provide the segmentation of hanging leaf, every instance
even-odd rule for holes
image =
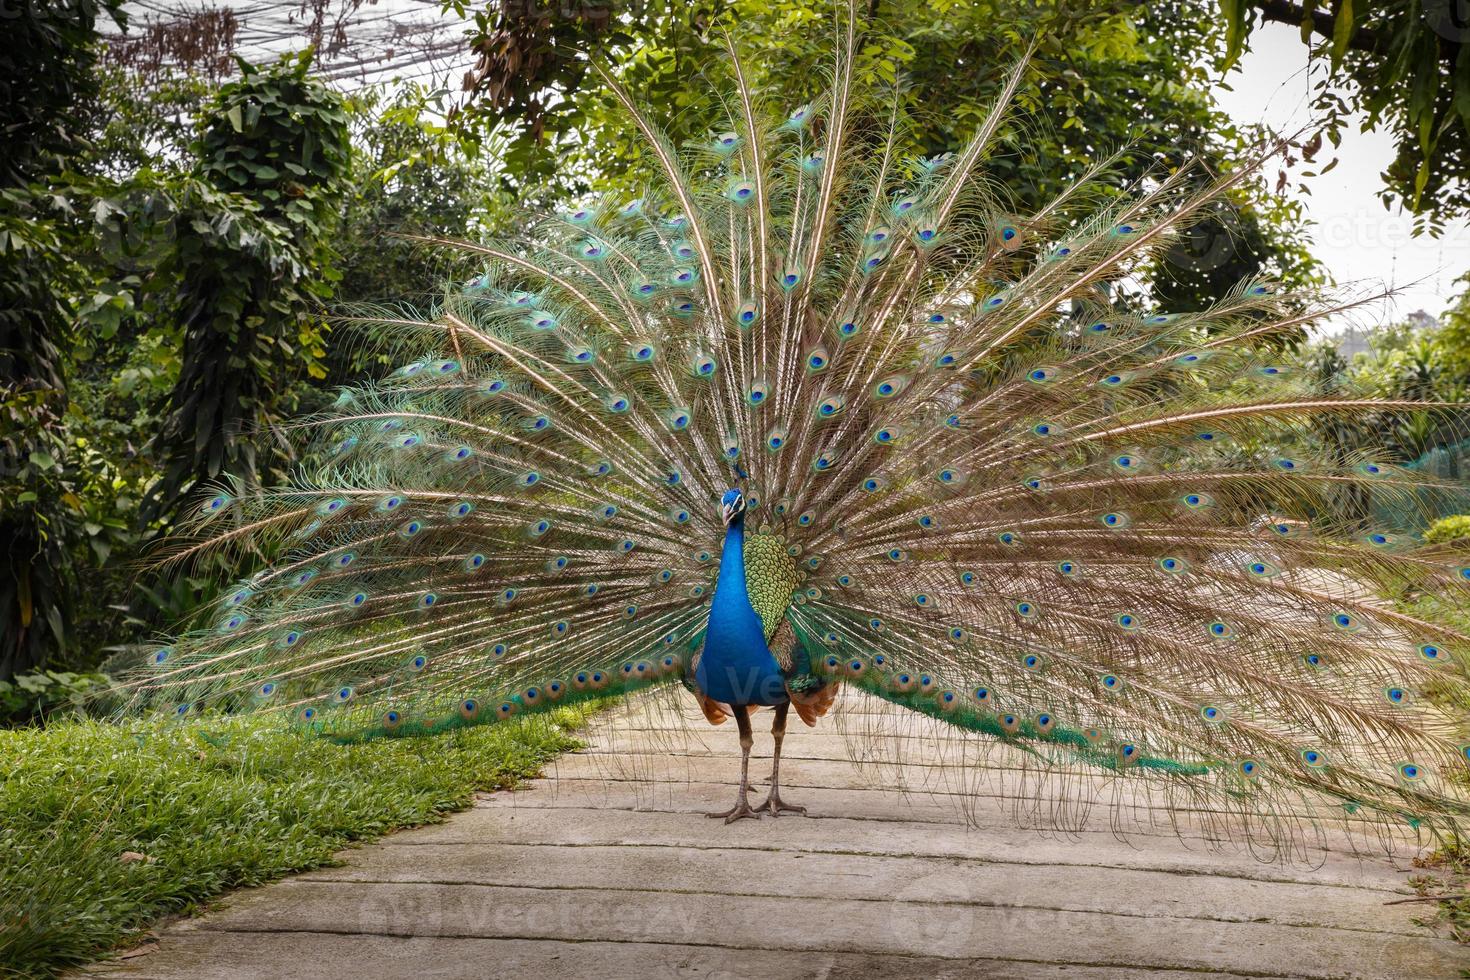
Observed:
[[[1221,71],[1228,71],[1237,61],[1242,53],[1247,30],[1246,18],[1248,5],[1242,0],[1221,0],[1220,7],[1225,20],[1226,53]]]
[[[1339,69],[1344,55],[1348,49],[1354,32],[1353,0],[1341,0],[1335,15],[1331,51],[1331,61],[1334,72]]]
[[[1300,36],[1302,44],[1310,44],[1315,25],[1314,13],[1317,6],[1316,0],[1303,0],[1300,24]]]

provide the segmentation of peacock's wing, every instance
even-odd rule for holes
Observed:
[[[818,657],[824,652],[819,648],[813,649],[802,642],[792,620],[783,619],[770,643],[771,650],[781,667],[786,679],[786,690],[793,708],[804,723],[811,727],[831,709],[840,690],[841,681],[829,671],[820,670]]]
[[[1014,138],[1001,111],[1026,77],[1019,65],[971,143],[950,156],[906,159],[910,135],[859,67],[850,32],[823,94],[791,112],[772,112],[731,61],[729,114],[700,145],[677,149],[602,66],[597,66],[662,174],[641,196],[527,218],[515,241],[447,244],[482,267],[426,314],[384,308],[356,319],[405,354],[404,367],[300,426],[316,448],[290,489],[209,499],[192,548],[232,548],[271,559],[129,683],[142,701],[187,714],[211,706],[277,708],[342,737],[432,732],[598,691],[625,690],[678,676],[704,629],[720,532],[717,499],[732,484],[745,488],[751,527],[747,584],[773,644],[819,654],[814,672],[1028,751],[1038,763],[1181,787],[1221,808],[1277,816],[1271,834],[1330,812],[1449,825],[1465,814],[1463,729],[1466,573],[1450,550],[1421,548],[1378,515],[1417,515],[1463,502],[1463,489],[1402,468],[1353,434],[1367,416],[1381,427],[1427,418],[1455,432],[1461,407],[1384,401],[1326,387],[1289,352],[1305,329],[1355,307],[1251,278],[1203,310],[1151,311],[1138,291],[1193,220],[1228,202],[1266,157],[1247,159],[1218,180],[1190,167],[1125,181],[1120,154],[1073,164],[1067,190],[1037,212],[1017,217],[985,167],[994,147]],[[1414,606],[1434,594],[1448,612]]]
[[[805,673],[811,673],[811,665],[808,659],[802,659],[805,653],[798,642],[795,630],[791,623],[783,619],[769,642],[770,649],[785,676],[789,679]]]

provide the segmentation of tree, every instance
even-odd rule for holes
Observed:
[[[117,0],[22,0],[7,7],[5,44],[0,51],[0,223],[0,509],[0,680],[41,661],[46,651],[64,642],[70,591],[64,557],[65,495],[57,480],[62,466],[60,433],[68,402],[60,358],[69,336],[76,276],[66,235],[70,199],[59,179],[71,159],[86,146],[80,120],[97,91],[98,20],[117,16]]]
[[[260,69],[241,62],[242,77],[221,87],[210,105],[195,151],[197,159],[193,180],[175,202],[174,252],[158,273],[175,291],[165,298],[179,315],[183,352],[178,378],[168,399],[169,412],[152,446],[161,463],[162,477],[151,490],[145,517],[171,514],[183,494],[198,483],[228,476],[252,483],[260,471],[258,430],[266,430],[285,404],[290,379],[302,370],[317,378],[325,377],[320,301],[330,296],[336,279],[330,237],[350,153],[346,112],[339,97],[311,75],[309,52]]]
[[[1385,183],[1380,195],[1386,203],[1400,201],[1418,216],[1423,227],[1440,228],[1445,221],[1470,215],[1470,23],[1461,0],[1309,0],[1222,0],[1219,6],[1228,42],[1221,66],[1230,68],[1248,46],[1253,33],[1269,22],[1297,27],[1322,71],[1317,72],[1314,107],[1323,120],[1326,133],[1335,147],[1344,128],[1362,114],[1364,128],[1386,127],[1393,135],[1398,155],[1384,173]]]
[[[487,158],[469,159],[433,121],[418,113],[419,96],[405,91],[386,101],[380,91],[364,90],[343,101],[351,137],[350,172],[321,195],[332,247],[324,260],[307,251],[259,201],[215,187],[220,181],[203,179],[198,148],[206,125],[217,117],[216,86],[191,78],[160,73],[143,78],[112,68],[93,123],[86,167],[100,176],[92,185],[76,257],[91,277],[69,350],[62,353],[73,394],[64,427],[68,464],[61,480],[77,502],[71,525],[69,562],[90,583],[72,617],[72,656],[50,660],[84,668],[94,665],[99,651],[183,620],[226,570],[212,563],[139,575],[137,565],[151,539],[176,515],[164,503],[140,504],[160,478],[158,457],[146,450],[173,409],[170,399],[184,370],[187,307],[182,304],[187,255],[205,249],[237,277],[275,268],[280,282],[319,285],[341,268],[331,309],[345,311],[344,301],[428,301],[453,269],[445,266],[443,251],[416,247],[395,232],[463,233],[501,208]],[[303,351],[290,323],[321,329],[318,297],[307,295],[283,323],[296,354],[280,351],[271,375],[262,374],[261,421],[242,421],[238,437],[260,449],[259,479],[272,480],[290,459],[277,453],[266,429],[287,412],[311,409],[329,399],[312,367],[330,383],[351,382],[384,369],[348,332]]]
[[[1349,364],[1337,353],[1335,340],[1328,338],[1315,343],[1308,354],[1328,389],[1374,398],[1432,403],[1463,403],[1470,382],[1460,333],[1450,325],[1440,326],[1432,318],[1420,317],[1383,325],[1369,335],[1369,350],[1355,355]],[[1431,450],[1456,447],[1466,435],[1455,419],[1437,411],[1371,411],[1352,420],[1339,420],[1331,433],[1319,425],[1313,427],[1327,446],[1342,446],[1397,463],[1411,463]]]
[[[354,152],[350,190],[342,197],[337,246],[343,277],[337,289],[340,313],[368,304],[430,304],[442,297],[445,283],[483,272],[457,252],[423,246],[418,238],[505,233],[514,217],[516,201],[501,185],[490,155],[467,151],[440,121],[441,115],[424,111],[426,103],[437,95],[414,85],[390,94],[380,89],[361,90],[351,98]],[[379,374],[387,367],[388,355],[355,342],[328,344],[328,383],[354,383],[366,373]],[[352,331],[344,329],[338,336],[348,341]]]
[[[1192,154],[1217,171],[1244,152],[1254,134],[1238,132],[1212,103],[1202,54],[1219,48],[1219,35],[1209,18],[1188,2],[1136,5],[1115,0],[1083,5],[1060,0],[874,0],[861,9],[862,26],[873,30],[859,53],[859,70],[893,83],[899,124],[914,155],[930,156],[959,147],[976,130],[1009,67],[1037,46],[1008,134],[1009,147],[990,162],[990,175],[1022,214],[1055,197],[1101,154],[1123,147],[1121,183],[1169,170]],[[471,137],[489,131],[508,138],[506,182],[521,185],[549,184],[565,195],[608,189],[629,192],[645,166],[643,146],[580,51],[590,46],[641,97],[676,145],[703,137],[717,78],[729,71],[723,34],[737,34],[752,85],[762,97],[794,107],[820,89],[832,47],[833,6],[821,0],[708,0],[670,5],[651,0],[636,15],[615,15],[610,4],[582,4],[569,19],[542,13],[539,6],[501,0],[476,13],[472,46],[482,58],[467,82],[471,93],[453,121]],[[1176,309],[1199,308],[1244,277],[1262,272],[1304,283],[1316,275],[1296,226],[1298,210],[1258,186],[1233,196],[1230,206],[1207,219],[1154,273],[1151,300]]]
[[[1442,350],[1446,376],[1461,387],[1470,390],[1470,289],[1466,289],[1443,315],[1443,325],[1438,333],[1438,339]],[[1470,287],[1470,274],[1460,281]]]
[[[518,202],[500,185],[495,162],[485,154],[466,151],[451,131],[435,119],[440,114],[424,110],[435,94],[413,85],[392,93],[373,88],[356,93],[352,100],[354,157],[350,191],[341,201],[340,262],[344,276],[337,294],[348,301],[410,301],[438,296],[448,273],[444,263],[455,258],[416,244],[410,236],[473,234],[501,229]]]

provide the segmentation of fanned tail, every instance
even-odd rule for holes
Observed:
[[[1358,416],[1418,418],[1462,430],[1465,406],[1385,401],[1324,390],[1288,351],[1307,328],[1356,306],[1251,278],[1204,310],[1150,310],[1136,290],[1184,228],[1238,191],[1275,148],[1214,179],[1195,167],[1139,176],[1104,154],[1052,203],[1023,215],[986,173],[991,152],[1008,136],[1005,107],[1028,80],[1020,63],[970,144],[936,158],[911,160],[893,107],[859,70],[850,23],[824,92],[794,109],[773,110],[734,60],[726,114],[696,146],[675,147],[608,65],[594,64],[661,172],[640,197],[596,201],[555,216],[530,214],[508,242],[436,242],[483,267],[432,310],[367,309],[351,319],[407,356],[391,376],[344,392],[332,411],[300,422],[311,460],[286,490],[209,497],[177,556],[224,548],[268,556],[269,568],[234,587],[128,683],[136,704],[187,716],[205,710],[275,710],[336,739],[422,734],[682,678],[707,621],[722,530],[717,501],[730,485],[745,491],[749,525],[747,588],[768,624],[789,617],[823,684],[797,714],[811,723],[840,683],[1024,750],[1040,765],[1171,785],[1245,815],[1297,814],[1303,800],[1369,819],[1450,829],[1465,817],[1467,636],[1457,624],[1470,604],[1463,552],[1415,546],[1412,529],[1372,527],[1375,502],[1426,515],[1465,501],[1464,487],[1411,473],[1350,438]],[[1448,611],[1413,616],[1381,597],[1434,594]],[[1285,816],[1247,834],[1294,833],[1300,823]]]

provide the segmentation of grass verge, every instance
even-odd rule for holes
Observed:
[[[331,862],[332,854],[350,842],[371,840],[397,828],[432,822],[471,803],[475,792],[505,788],[536,774],[546,760],[579,744],[571,733],[598,707],[592,703],[496,726],[457,731],[431,739],[383,740],[349,747],[282,730],[279,720],[243,717],[186,725],[62,722],[43,729],[0,730],[0,976],[46,977],[143,938],[150,923],[169,913],[190,913],[226,889],[254,885]]]

